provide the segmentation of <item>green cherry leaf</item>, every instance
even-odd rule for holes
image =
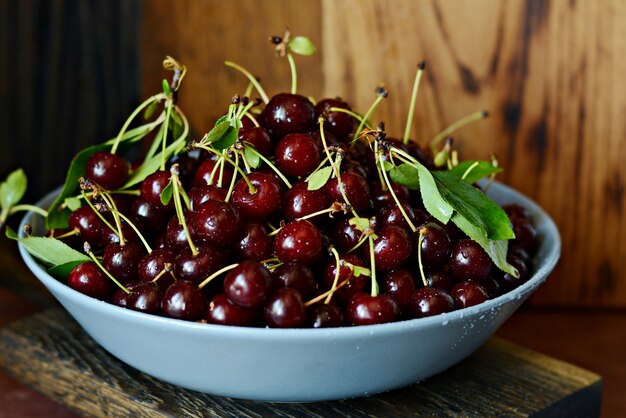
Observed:
[[[491,175],[502,172],[503,169],[495,166],[489,162],[485,161],[468,161],[463,162],[449,170],[449,173],[453,174],[461,179],[465,174],[465,178],[464,180],[471,184]]]
[[[78,209],[82,206],[81,200],[77,197],[73,196],[65,199],[64,204],[65,202],[65,205],[69,210],[74,211]]]
[[[221,139],[225,134],[231,125],[228,120],[221,120],[208,132],[206,141],[209,143],[213,143]]]
[[[307,181],[307,189],[311,191],[321,189],[327,182],[329,180],[333,170],[331,166],[327,166],[318,170],[309,177]]]
[[[366,218],[355,217],[349,220],[349,224],[355,227],[355,229],[359,230],[359,231],[363,232],[370,227],[370,220]]]
[[[0,184],[0,206],[3,210],[7,210],[19,202],[24,195],[27,187],[27,177],[22,169],[17,169],[9,174],[6,180]]]
[[[148,160],[144,161],[139,168],[132,172],[127,181],[120,189],[127,189],[141,182],[149,175],[160,169],[163,159],[162,155],[163,151],[157,154]],[[186,137],[180,137],[172,143],[164,150],[165,154],[165,160],[169,159],[169,157],[185,148],[186,142]]]
[[[163,78],[162,83],[162,88],[164,93],[168,96],[171,94],[171,89],[169,84],[167,80]]]
[[[57,265],[48,269],[47,272],[58,280],[65,283],[67,282],[67,278],[72,269],[85,261],[72,261],[64,264]]]
[[[311,56],[316,52],[316,48],[312,41],[308,38],[303,36],[296,36],[289,41],[287,47],[288,45],[289,50],[297,54],[307,56]]]
[[[370,277],[371,275],[371,270],[367,268],[355,265],[352,265],[352,272],[354,277],[358,277],[362,275],[365,276]]]
[[[163,205],[168,205],[171,200],[173,192],[173,186],[171,180],[167,185],[162,191],[160,196],[160,200]]]
[[[18,241],[32,255],[37,258],[45,264],[49,266],[57,266],[73,262],[83,262],[92,260],[88,256],[75,250],[59,240],[47,237],[26,237],[20,238],[14,231],[7,227],[6,233],[7,237]]]
[[[402,164],[392,168],[389,172],[390,178],[396,183],[404,186],[410,189],[415,190],[419,190],[420,185],[419,180],[419,171],[415,168],[407,164]]]
[[[258,168],[261,164],[261,160],[258,154],[253,151],[253,145],[248,144],[246,143],[244,147],[244,156],[249,165],[253,168]]]
[[[158,106],[159,102],[156,100],[155,99],[145,110],[143,116],[144,119],[147,120],[151,118]]]
[[[228,124],[227,128],[223,135],[219,139],[214,142],[212,142],[212,146],[216,149],[221,151],[222,150],[228,148],[233,145],[237,141],[238,137],[238,129]]]

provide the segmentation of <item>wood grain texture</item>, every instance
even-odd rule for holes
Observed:
[[[587,417],[598,416],[602,384],[598,375],[498,339],[493,339],[464,362],[444,373],[418,385],[371,397],[341,401],[303,404],[285,403],[280,404],[246,401],[212,396],[181,389],[154,379],[121,363],[106,353],[63,311],[52,310],[18,322],[0,331],[0,363],[12,374],[58,401],[81,413],[91,416],[229,416],[250,417],[273,416],[292,417],[313,416],[361,417],[376,416],[500,416],[521,417],[546,412],[550,416]]]
[[[23,167],[30,178],[28,198],[32,201],[63,182],[71,158],[78,150],[111,137],[116,133],[138,99],[138,35],[139,3],[135,1],[120,1],[94,2],[70,0],[41,1],[31,0],[0,0],[0,127],[0,177],[4,178],[13,169]]]
[[[224,59],[233,58],[263,77],[271,93],[289,87],[285,63],[277,62],[264,38],[288,25],[316,41],[320,52],[316,57],[299,59],[302,91],[308,94],[342,97],[363,113],[373,101],[375,86],[384,81],[390,93],[374,119],[385,121],[390,134],[399,136],[403,133],[413,79],[418,60],[427,59],[428,67],[422,83],[411,135],[423,145],[448,124],[481,108],[491,112],[491,118],[467,127],[455,134],[455,142],[464,158],[487,158],[495,152],[506,171],[500,178],[539,202],[553,216],[563,235],[563,258],[549,282],[531,300],[533,304],[626,307],[626,275],[622,274],[622,261],[626,255],[626,220],[623,213],[625,195],[626,81],[626,3],[618,0],[524,1],[463,0],[446,2],[430,0],[325,0],[306,2],[286,1],[238,2],[236,7],[217,1],[167,3],[162,1],[146,1],[143,42],[144,92],[153,92],[162,74],[153,69],[165,53],[179,55],[191,69],[183,105],[200,134],[211,126],[211,117],[222,112],[230,96],[246,87],[239,75],[220,66]]]

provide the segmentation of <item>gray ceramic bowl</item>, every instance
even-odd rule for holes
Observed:
[[[532,201],[512,189],[496,183],[490,190],[491,197],[499,203],[521,203],[532,213],[541,241],[531,279],[510,293],[476,306],[433,317],[379,325],[325,329],[261,329],[202,324],[159,317],[128,310],[86,296],[53,279],[20,245],[20,252],[29,268],[90,335],[109,352],[124,362],[159,379],[194,390],[231,397],[257,400],[299,402],[330,400],[368,395],[409,385],[439,373],[462,360],[486,341],[496,330],[548,276],[559,258],[561,245],[559,233],[550,217]],[[54,199],[53,193],[39,202],[44,208]],[[36,223],[37,218],[28,213],[22,223]]]

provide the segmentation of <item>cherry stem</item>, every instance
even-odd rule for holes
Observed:
[[[488,117],[488,112],[484,111],[479,111],[468,115],[456,121],[451,124],[438,134],[434,138],[430,143],[430,147],[433,154],[436,154],[436,147],[444,140],[448,137],[455,131],[468,124]]]
[[[50,232],[49,238],[60,239],[61,239],[73,236],[78,235],[80,231],[76,226],[75,228],[63,234],[56,236],[54,236],[54,230],[51,230]]]
[[[425,61],[421,61],[418,65],[418,67],[415,78],[411,97],[411,101],[408,114],[407,119],[405,130],[403,138],[403,144],[406,145],[409,143],[410,132],[412,124],[416,102],[418,92],[421,78],[425,67]]]
[[[372,236],[368,236],[370,253],[370,257],[371,279],[371,296],[373,297],[378,296],[379,291],[378,284],[376,278],[375,256],[374,255],[374,240]]]
[[[89,243],[85,243],[85,251],[92,260],[113,282],[127,294],[128,294],[132,293],[123,285],[107,270],[104,267],[91,250],[88,244]]]
[[[251,194],[255,194],[258,192],[257,191],[256,187],[252,184],[248,178],[246,173],[239,167],[238,163],[235,162],[231,159],[225,155],[223,155],[223,158],[231,164],[235,169],[237,171],[242,175],[242,177],[248,186]]]
[[[101,220],[102,220],[105,225],[110,228],[113,232],[117,234],[116,228],[108,221],[92,203],[85,195],[85,200],[90,207],[99,218]],[[84,195],[84,190],[80,192]]]
[[[235,152],[236,158],[236,163],[237,161],[237,157],[240,153],[241,155],[241,157],[244,164],[246,174],[250,174],[251,172],[252,171],[248,161],[245,155],[245,151],[243,150],[238,150]]]
[[[48,216],[48,211],[44,210],[44,209],[34,205],[26,204],[20,204],[10,207],[8,211],[7,210],[7,215],[11,215],[17,212],[22,211],[30,211],[35,213],[45,218],[46,217]]]
[[[237,180],[238,171],[234,171],[227,193],[225,200],[225,202],[229,202],[230,199],[232,195],[233,190]],[[238,164],[239,154],[235,152],[235,164],[239,165]]]
[[[167,137],[169,122],[171,115],[172,107],[173,103],[171,99],[168,99],[166,107],[166,116],[165,118],[162,139],[162,152],[161,150],[162,156],[161,166],[160,168],[162,171],[165,170],[166,164],[166,151]]]
[[[203,282],[198,285],[198,288],[201,289],[208,284],[212,280],[225,272],[229,271],[239,266],[239,263],[235,263],[227,266],[215,272],[206,278]]]
[[[153,252],[150,246],[145,239],[139,230],[129,218],[124,215],[120,212],[118,212],[118,214],[135,232],[136,233],[146,249],[148,253],[149,253]]]
[[[266,93],[260,84],[253,75],[244,68],[237,64],[233,62],[229,61],[225,61],[225,65],[229,67],[233,68],[245,75],[248,79],[254,86],[259,94],[260,94],[263,101],[266,104],[270,101]]]
[[[184,212],[182,207],[181,198],[181,194],[180,190],[182,189],[178,175],[178,165],[174,164],[170,170],[171,174],[170,180],[172,185],[172,190],[174,201],[175,210],[180,224],[185,232],[186,237],[193,256],[200,254],[192,239],[185,219]]]
[[[254,107],[255,103],[252,99],[248,104],[244,106],[240,105],[240,108],[235,115],[235,118],[240,121],[242,119],[243,115],[248,113],[249,110],[253,107]]]
[[[290,66],[292,82],[291,89],[291,94],[296,94],[297,90],[297,74],[295,61],[291,53],[288,52],[286,55]]]
[[[364,123],[365,128],[369,129],[373,129],[372,128],[371,124],[360,115],[350,110],[343,108],[336,107],[332,107],[328,110],[331,112],[336,112],[345,113],[351,116],[361,123],[361,122]]]
[[[162,93],[160,93],[147,99],[137,107],[125,122],[118,134],[112,146],[111,151],[112,154],[115,154],[124,134],[132,122],[139,113],[145,108],[153,103],[161,100],[167,97]]]
[[[305,220],[327,213],[334,213],[339,211],[337,205],[341,205],[343,207],[344,205],[339,202],[334,202],[330,207],[310,214],[304,216],[296,219],[296,220],[300,221],[301,220]]]
[[[385,94],[379,94],[371,106],[363,117],[355,133],[351,144],[354,144],[358,139],[365,125],[366,121],[368,121],[370,117],[376,109],[382,100],[388,96]]]
[[[463,180],[465,180],[468,175],[479,165],[479,161],[475,161],[464,173],[461,178]]]
[[[305,307],[308,307],[320,301],[325,298],[332,296],[333,293],[344,286],[349,282],[350,278],[344,280],[336,286],[325,292],[306,302],[304,304]]]
[[[246,117],[251,120],[255,127],[260,127],[260,125],[256,119],[250,112],[247,112],[243,115]]]
[[[323,167],[327,162],[331,161],[330,154],[327,153],[326,157],[324,158],[316,168],[310,175],[306,177],[305,182],[309,182],[311,177]]]
[[[121,222],[120,213],[114,201],[107,192],[101,190],[100,195],[107,205],[115,221],[117,228],[121,246],[125,246],[125,240],[123,234],[122,224]]]
[[[347,253],[351,253],[358,249],[360,247],[366,242],[368,237],[365,235],[361,238],[360,239],[355,246],[350,249]]]
[[[418,247],[418,261],[419,269],[422,281],[424,285],[424,287],[428,287],[428,284],[425,276],[422,259],[422,244],[424,237],[424,235],[428,232],[426,228],[422,228],[419,232]]]
[[[272,169],[281,179],[286,185],[288,188],[292,188],[291,184],[278,168],[275,167],[274,164],[265,157],[255,149],[252,147],[250,147],[249,150],[256,155]]]
[[[380,170],[384,179],[384,183],[387,187],[389,192],[394,200],[403,217],[409,226],[413,234],[417,229],[411,220],[408,216],[403,206],[399,200],[395,192],[389,179],[383,163],[382,156],[378,151],[378,144],[379,143],[375,142],[375,147],[376,157],[380,166]]]
[[[326,299],[323,304],[329,304],[336,289],[338,282],[340,274],[341,267],[342,267],[340,258],[338,252],[332,245],[329,249],[332,253],[335,259],[335,274],[334,278],[333,283]]]

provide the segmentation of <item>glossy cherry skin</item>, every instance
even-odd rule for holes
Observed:
[[[453,275],[461,281],[470,280],[480,280],[485,278],[492,272],[492,263],[490,258],[480,245],[474,241],[469,239],[463,239],[456,242],[453,248],[450,264],[450,270]]]
[[[323,210],[328,208],[330,204],[326,195],[323,190],[308,190],[308,184],[303,181],[301,181],[293,185],[293,187],[286,192],[283,198],[283,215],[288,222]],[[328,218],[327,214],[317,216],[313,218],[307,218],[312,221]]]
[[[323,242],[323,238],[318,228],[310,222],[305,220],[301,220],[291,222],[282,227],[274,239],[274,250],[277,257],[284,262],[294,262],[306,265],[312,264],[320,258],[322,252]]]
[[[369,325],[386,323],[396,321],[400,315],[400,310],[396,302],[388,295],[371,296],[365,293],[358,293],[351,298],[346,307],[346,314],[348,322],[354,325]]]
[[[298,264],[289,262],[280,265],[273,271],[273,275],[277,284],[282,287],[289,287],[298,290],[304,299],[308,299],[313,298],[317,290],[317,283],[314,274],[308,267]]]
[[[171,218],[167,224],[166,230],[166,234],[167,244],[173,248],[184,248],[190,245],[189,244],[187,234],[183,226],[180,222],[177,215],[176,215]],[[187,211],[184,211],[185,222],[190,233],[193,237],[193,228],[191,224],[191,213]]]
[[[363,275],[354,276],[353,270],[348,264],[355,266],[366,267],[366,263],[356,255],[352,254],[346,254],[340,257],[340,262],[339,275],[337,281],[337,286],[346,280],[350,280],[346,284],[334,292],[333,297],[338,299],[343,302],[347,302],[350,298],[356,294],[368,291],[370,281],[370,277]],[[328,263],[322,274],[322,284],[324,290],[331,290],[337,274],[336,260],[333,257]]]
[[[414,259],[418,259],[417,251],[421,251],[421,256],[422,262],[425,266],[430,267],[440,266],[447,262],[450,258],[452,247],[450,240],[447,233],[443,227],[433,222],[428,222],[419,226],[417,230],[413,235],[413,245],[416,254]],[[420,236],[420,231],[424,231],[420,248],[419,244]]]
[[[174,266],[175,277],[180,280],[188,280],[194,283],[199,284],[215,272],[225,265],[226,257],[223,252],[214,248],[207,246],[202,246],[197,248],[199,253],[194,256],[190,248],[181,249],[177,257]]]
[[[155,249],[150,253],[144,256],[139,263],[137,269],[140,281],[152,281],[158,276],[157,282],[161,288],[166,288],[175,281],[172,273],[166,271],[162,275],[161,272],[168,268],[173,271],[177,253],[169,247],[164,248]]]
[[[206,312],[206,318],[209,323],[233,326],[254,326],[258,323],[259,311],[258,309],[241,307],[229,301],[227,297],[222,293],[221,293],[213,297],[209,303]]]
[[[113,294],[109,299],[110,303],[120,307],[126,308],[129,294],[128,294],[121,288],[117,287],[113,293]],[[125,283],[126,290],[132,291],[140,282],[131,282],[126,284]]]
[[[516,237],[510,242],[514,245],[519,246],[525,250],[531,255],[535,254],[537,250],[539,241],[537,232],[533,225],[528,221],[517,219],[513,221],[513,231]]]
[[[224,187],[228,187],[228,186],[232,180],[234,174],[233,169],[230,168],[227,163],[220,167],[216,168],[217,160],[206,160],[200,164],[196,170],[194,177],[194,186],[219,185],[220,173],[222,178],[222,183],[220,184]]]
[[[272,240],[268,235],[264,224],[257,221],[248,222],[244,227],[244,237],[235,244],[235,251],[240,260],[245,260],[261,261],[271,258],[273,250]]]
[[[411,272],[405,269],[401,269],[388,273],[379,283],[381,293],[387,294],[394,299],[403,313],[407,311],[410,305],[412,296],[416,288],[415,280]]]
[[[342,187],[350,204],[356,212],[364,212],[368,210],[372,207],[369,190],[369,187],[365,178],[355,173],[345,173],[341,175],[341,181]],[[327,194],[331,202],[336,201],[342,203],[346,202],[342,195],[338,180],[336,177],[328,181],[324,186],[324,190]]]
[[[180,280],[169,286],[163,295],[161,302],[161,310],[164,315],[168,317],[193,321],[204,317],[207,302],[206,297],[196,285],[188,281]]]
[[[383,208],[379,213],[378,219],[381,226],[397,226],[407,230],[411,229],[405,217],[405,215],[415,226],[417,218],[411,206],[407,202],[400,201],[400,205],[404,211],[404,215],[398,205],[394,202]]]
[[[307,326],[311,328],[322,328],[339,327],[345,325],[345,316],[343,310],[338,306],[331,304],[316,304],[307,309]]]
[[[146,253],[146,249],[136,243],[131,242],[123,245],[117,244],[110,245],[105,248],[102,261],[103,265],[107,271],[122,283],[126,283],[138,280],[138,265]]]
[[[347,218],[335,222],[330,229],[330,237],[335,246],[340,253],[346,253],[357,245],[360,239],[362,233],[353,226]]]
[[[282,197],[281,185],[275,177],[262,172],[253,172],[248,175],[248,180],[255,188],[254,192],[251,192],[249,185],[244,179],[240,179],[235,185],[232,195],[231,202],[238,212],[244,219],[261,221],[269,219],[273,215],[280,209]]]
[[[273,328],[298,328],[304,326],[307,318],[305,307],[302,297],[296,289],[284,287],[277,290],[272,294],[266,303],[263,310],[266,325]]]
[[[134,202],[131,209],[132,217],[136,224],[142,231],[144,233],[151,235],[155,233],[155,231],[161,231],[169,219],[170,216],[168,211],[160,207],[154,206],[149,203],[141,197],[138,197]]]
[[[376,268],[382,271],[389,271],[401,268],[410,258],[412,249],[411,245],[411,241],[407,232],[403,229],[396,226],[385,226],[377,232],[378,238],[373,242],[374,250],[374,257]],[[369,260],[369,255],[370,249],[369,245],[364,244],[364,258]]]
[[[231,205],[225,202],[213,200],[209,200],[201,205],[192,216],[191,221],[195,237],[204,241],[213,246],[228,246],[236,241],[241,231],[240,217],[236,209]]]
[[[146,313],[156,313],[160,308],[162,295],[157,285],[152,282],[142,282],[134,287],[127,299],[126,308]]]
[[[228,272],[223,282],[224,292],[229,300],[240,306],[248,308],[258,308],[262,306],[266,300],[274,286],[273,276],[266,267],[259,263],[251,261],[243,261],[236,267]]]
[[[90,206],[84,206],[72,212],[69,217],[69,227],[73,229],[76,228],[79,230],[81,238],[83,242],[89,242],[92,246],[99,242],[102,228],[105,226],[103,222]]]
[[[111,292],[112,288],[110,279],[103,273],[95,262],[85,262],[78,265],[71,270],[68,276],[67,281],[68,286],[88,296],[103,300],[107,298]]]
[[[471,281],[466,281],[457,285],[452,289],[451,294],[454,300],[454,304],[457,309],[459,309],[477,305],[484,302],[490,298],[487,293],[477,282]]]
[[[274,151],[275,163],[278,169],[283,173],[290,176],[307,176],[315,170],[321,161],[321,151],[316,143],[308,134],[302,133],[293,133],[287,135],[280,139],[276,146]]]
[[[529,273],[527,265],[522,259],[514,255],[507,255],[507,262],[517,269],[520,276],[521,277],[517,278],[510,274],[502,271],[498,271],[497,279],[499,284],[507,291],[511,290],[519,286],[527,281],[529,277]]]
[[[281,138],[286,135],[292,133],[307,132],[313,129],[316,123],[314,106],[308,98],[300,95],[287,93],[281,93],[272,97],[263,110],[261,117],[266,128],[277,138]]]
[[[218,187],[214,185],[206,185],[202,186],[193,187],[189,192],[189,197],[192,211],[198,208],[204,203],[209,200],[225,201],[227,196],[227,189]]]
[[[440,289],[444,290],[449,292],[457,283],[453,277],[448,273],[444,271],[434,271],[426,274],[426,282],[428,287]]]
[[[454,310],[454,301],[450,294],[441,289],[424,287],[416,290],[413,294],[411,298],[408,311],[413,318],[421,318],[436,315]]]
[[[269,157],[271,156],[274,148],[274,143],[268,131],[262,127],[252,127],[248,128],[243,128],[239,129],[239,142],[246,142],[254,146],[255,149],[264,156]]]
[[[143,199],[151,205],[160,208],[165,208],[169,209],[173,208],[173,199],[170,199],[167,205],[163,205],[161,198],[162,191],[170,182],[171,173],[167,171],[156,171],[145,178],[140,187],[140,192]]]
[[[85,177],[95,182],[102,187],[108,190],[114,190],[120,188],[126,181],[128,177],[129,165],[127,161],[122,157],[116,154],[112,154],[108,152],[97,152],[90,156],[85,165]]]
[[[325,116],[325,128],[332,132],[336,138],[343,142],[347,142],[349,135],[354,131],[354,121],[353,117],[346,113],[333,111],[329,111],[333,107],[351,110],[350,106],[345,102],[339,99],[332,99],[324,99],[318,102],[315,107],[315,112],[317,117],[321,116]]]
[[[395,201],[389,190],[385,187],[384,189],[380,182],[375,182],[371,188],[371,196],[374,204],[374,208],[378,211],[380,211],[386,207],[391,205],[395,205]],[[402,202],[410,202],[410,192],[408,188],[392,182],[392,186],[397,198]]]

